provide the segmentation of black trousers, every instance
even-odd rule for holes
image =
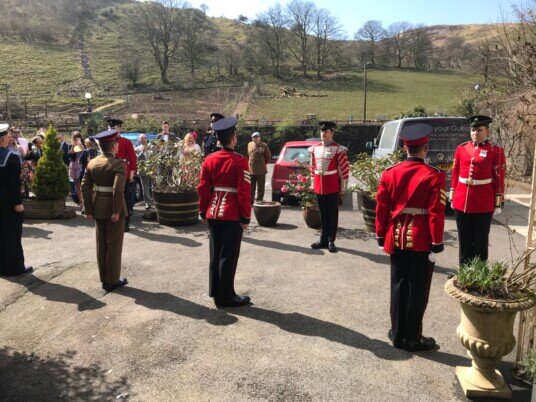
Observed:
[[[338,225],[339,199],[339,193],[334,193],[324,195],[316,194],[321,220],[321,242],[326,243],[330,241],[335,242]]]
[[[0,276],[15,275],[24,271],[24,256],[21,242],[23,222],[24,218],[23,213],[19,213],[15,211],[0,210]]]
[[[420,340],[422,333],[422,323],[428,300],[434,265],[428,259],[428,252],[420,252],[398,249],[390,256],[391,262],[391,305],[390,310],[392,327],[392,331],[395,342],[400,342],[404,339],[411,341],[416,341]]]
[[[129,214],[131,214],[133,210],[134,203],[133,202],[132,193],[133,183],[131,183],[128,179],[125,184],[124,195],[127,207]]]
[[[209,280],[209,296],[214,298],[216,302],[226,302],[236,295],[234,288],[234,280],[239,256],[243,230],[238,221],[228,221],[208,219],[209,229],[210,251]]]
[[[477,257],[486,262],[488,258],[488,248],[490,227],[493,214],[492,212],[486,213],[465,213],[455,209],[455,214],[458,233],[459,245],[459,261],[460,265],[464,264],[472,260],[473,258]]]

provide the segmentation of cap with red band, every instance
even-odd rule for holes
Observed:
[[[405,145],[409,147],[413,147],[423,145],[428,143],[430,134],[433,132],[433,128],[431,125],[424,123],[418,123],[414,124],[405,126],[400,134],[400,138],[403,140]]]

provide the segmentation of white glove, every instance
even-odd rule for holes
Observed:
[[[436,254],[432,252],[430,252],[428,258],[428,259],[431,263],[435,263],[436,261]]]
[[[384,248],[385,247],[378,246],[378,249],[381,251],[385,251]]]
[[[501,214],[502,210],[500,207],[496,207],[494,211],[494,215],[498,215]]]

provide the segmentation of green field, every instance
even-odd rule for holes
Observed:
[[[303,120],[309,114],[315,114],[318,119],[348,120],[351,115],[354,120],[363,119],[363,73],[346,73],[320,81],[314,80],[306,81],[300,80],[294,83],[279,83],[259,84],[260,93],[251,104],[247,113],[247,119],[255,120],[264,118],[268,120]],[[367,119],[389,119],[403,111],[411,109],[416,105],[421,104],[431,113],[448,113],[464,93],[474,88],[474,77],[464,73],[447,71],[425,72],[406,70],[368,70]],[[297,92],[310,96],[281,97],[283,85],[294,87]]]

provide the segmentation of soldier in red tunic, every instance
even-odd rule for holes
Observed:
[[[349,176],[349,166],[347,154],[347,148],[338,144],[333,141],[333,132],[337,123],[324,121],[319,123],[321,132],[322,143],[309,148],[311,155],[310,171],[314,179],[314,191],[316,195],[320,212],[321,222],[322,228],[320,240],[310,245],[314,249],[328,248],[330,252],[337,252],[335,244],[336,235],[338,224],[339,200],[346,190]]]
[[[390,255],[391,265],[391,317],[392,327],[388,334],[395,348],[404,348],[409,351],[430,350],[437,347],[436,340],[422,336],[422,322],[427,303],[434,266],[435,254],[443,251],[444,213],[446,201],[446,175],[438,169],[426,164],[424,159],[428,150],[428,137],[434,128],[425,123],[417,123],[404,129],[401,134],[408,156],[406,160],[385,170],[382,175],[377,195],[376,220],[376,233],[379,247]]]
[[[236,295],[234,288],[234,280],[240,249],[243,230],[247,229],[250,222],[251,210],[250,196],[251,192],[249,165],[247,158],[234,152],[237,141],[236,129],[237,119],[233,117],[227,117],[210,124],[224,148],[207,156],[203,162],[200,182],[198,186],[200,215],[204,222],[208,220],[210,241],[209,293],[218,307],[237,306],[243,306],[250,303],[250,297]]]
[[[450,201],[455,213],[459,240],[459,261],[460,265],[468,262],[477,257],[484,261],[488,259],[488,246],[489,234],[493,213],[500,213],[504,200],[504,183],[506,167],[506,161],[503,148],[488,141],[489,125],[493,120],[487,116],[477,115],[469,118],[471,129],[471,140],[458,146],[455,152],[450,193]]]
[[[130,215],[132,215],[134,203],[132,191],[133,184],[137,169],[137,158],[132,141],[120,136],[118,141],[119,147],[116,157],[124,161],[127,164],[125,191],[125,200],[127,205],[128,213],[125,219],[125,232],[129,232],[130,228]],[[114,119],[112,118],[107,120],[110,129],[117,129],[120,134],[123,121],[119,119]]]

